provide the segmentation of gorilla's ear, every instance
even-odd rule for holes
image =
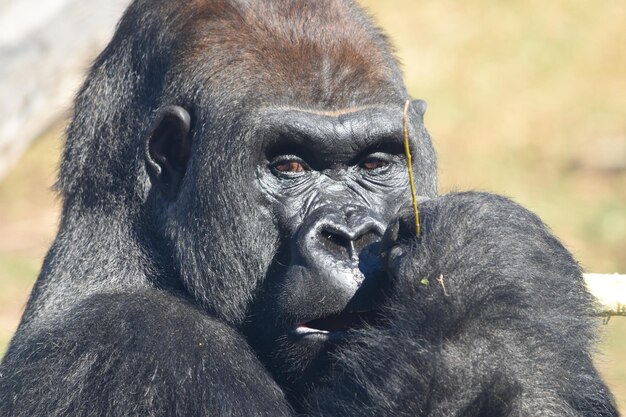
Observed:
[[[154,122],[145,140],[145,158],[147,171],[153,184],[157,185],[165,197],[171,201],[175,199],[186,170],[191,148],[190,126],[191,122],[189,113],[180,106],[168,106],[160,109]]]

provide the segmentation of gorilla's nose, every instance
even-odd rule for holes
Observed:
[[[333,207],[327,206],[317,209],[310,214],[300,228],[294,240],[293,253],[296,262],[306,267],[326,282],[349,280],[352,284],[358,287],[368,275],[376,273],[380,268],[380,262],[378,258],[378,247],[385,230],[384,224],[379,216],[374,212],[362,206],[349,205],[341,207]]]
[[[384,218],[366,207],[353,205],[333,207],[328,205],[315,210],[308,215],[296,234],[292,243],[292,263],[298,267],[299,276],[323,294],[324,303],[329,313],[337,313],[344,310],[359,312],[373,310],[382,294],[381,288],[386,284],[386,274],[379,257],[380,245],[385,228]]]
[[[347,257],[354,261],[358,261],[360,255],[364,249],[381,240],[384,230],[382,224],[370,216],[363,213],[359,215],[349,214],[338,221],[332,218],[326,218],[320,224],[317,238],[325,250],[339,258]]]

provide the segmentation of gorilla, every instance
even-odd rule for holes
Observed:
[[[5,416],[460,416],[617,416],[616,408],[590,357],[595,336],[592,299],[583,286],[579,265],[536,216],[501,196],[472,192],[437,196],[435,153],[423,124],[425,103],[413,100],[407,120],[422,230],[416,234],[403,141],[403,108],[408,95],[388,40],[353,0],[135,0],[125,13],[110,44],[95,61],[75,101],[57,184],[64,205],[58,234],[47,255],[19,327],[0,368],[0,415]]]

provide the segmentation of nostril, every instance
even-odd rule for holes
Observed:
[[[381,240],[381,236],[373,230],[371,230],[362,234],[356,238],[353,243],[354,250],[359,253],[364,249],[369,246]]]
[[[342,236],[328,232],[324,233],[324,234],[327,240],[328,240],[333,244],[343,247],[348,247],[350,241],[346,238]]]
[[[351,239],[347,236],[340,232],[339,232],[327,228],[321,231],[322,239],[322,243],[326,250],[332,253],[349,257],[352,256],[353,248]]]

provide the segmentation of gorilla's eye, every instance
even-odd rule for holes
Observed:
[[[281,156],[274,159],[270,164],[270,168],[275,172],[281,174],[298,174],[303,172],[308,169],[306,163],[301,159],[295,156]]]
[[[275,169],[281,172],[302,172],[304,169],[302,165],[299,162],[295,161],[285,161],[274,165],[274,169]]]
[[[391,162],[378,156],[369,156],[359,164],[361,168],[367,170],[375,170],[387,167]]]

